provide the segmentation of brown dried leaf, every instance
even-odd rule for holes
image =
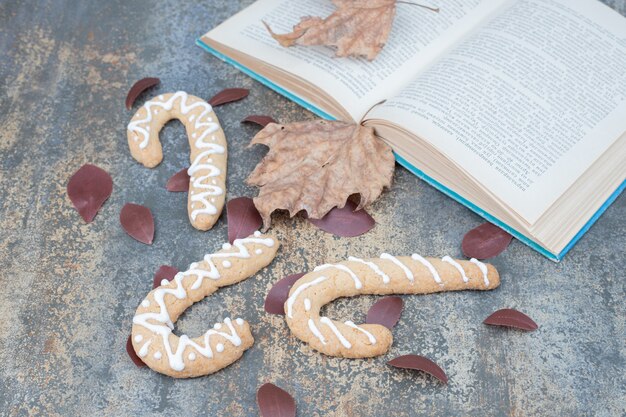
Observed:
[[[308,221],[323,231],[342,237],[356,237],[368,232],[375,226],[375,221],[364,209],[356,210],[357,204],[349,200],[343,208],[336,207],[330,210],[325,216],[320,219],[313,219],[309,218]]]
[[[448,378],[443,369],[434,362],[427,358],[419,355],[409,354],[407,355],[399,356],[387,362],[388,365],[398,368],[407,369],[411,369],[425,372],[438,379],[445,384],[447,384]]]
[[[160,82],[159,78],[149,77],[138,80],[138,81],[133,84],[128,93],[125,101],[125,105],[128,110],[131,109],[137,97],[138,97],[146,90],[159,84]]]
[[[273,384],[269,383],[264,383],[257,391],[257,401],[260,411],[261,417],[296,417],[296,406],[295,401],[289,393]]]
[[[221,91],[208,100],[208,102],[211,106],[216,107],[225,104],[241,100],[249,95],[249,90],[242,88],[228,88]]]
[[[251,145],[262,144],[269,147],[270,151],[249,176],[246,182],[260,187],[259,195],[253,201],[262,216],[265,230],[271,225],[271,213],[278,209],[288,210],[292,217],[301,210],[305,210],[309,218],[320,219],[334,207],[344,207],[349,196],[360,193],[359,210],[378,198],[384,187],[390,187],[394,169],[394,158],[390,147],[375,136],[372,128],[339,121],[314,120],[283,125],[271,123],[259,132],[251,141]]]
[[[371,324],[379,324],[391,329],[396,325],[401,315],[403,308],[403,302],[402,298],[395,296],[389,296],[381,299],[371,306],[366,317],[366,323]]]
[[[530,317],[523,313],[514,309],[502,309],[493,313],[482,322],[487,325],[510,327],[528,331],[533,331],[538,329],[538,326]]]
[[[364,56],[369,60],[373,60],[383,48],[389,35],[396,11],[396,0],[333,0],[337,10],[325,19],[318,17],[302,17],[291,33],[283,34],[277,34],[272,31],[268,24],[264,23],[271,36],[283,46],[288,47],[294,45],[320,45],[333,46],[337,48],[336,55],[340,57],[351,56]]]
[[[241,123],[251,123],[256,124],[262,127],[266,127],[269,123],[278,123],[272,117],[264,115],[250,115],[241,121]]]
[[[462,250],[465,256],[472,258],[482,259],[486,259],[494,257],[503,252],[508,246],[512,239],[511,235],[499,227],[488,222],[482,224],[466,233],[462,241]]]

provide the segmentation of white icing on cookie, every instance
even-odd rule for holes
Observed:
[[[389,260],[393,262],[396,265],[401,268],[404,273],[409,281],[413,282],[414,278],[413,274],[408,267],[401,262],[394,256],[387,253],[384,253],[380,255],[381,260],[382,259]]]
[[[149,346],[152,342],[152,340],[148,340],[140,349],[138,353],[137,351],[138,356],[143,357],[144,357],[147,355]]]
[[[221,170],[212,163],[211,154],[225,154],[226,149],[222,146],[204,140],[211,134],[211,141],[215,141],[214,133],[220,129],[219,125],[213,122],[210,116],[213,110],[210,104],[198,98],[190,99],[186,92],[178,91],[170,96],[167,101],[163,101],[163,96],[158,96],[161,101],[155,100],[150,100],[141,107],[145,109],[146,116],[138,120],[132,120],[128,125],[128,131],[134,133],[133,138],[136,143],[142,137],[139,148],[143,150],[148,146],[150,139],[150,124],[153,119],[152,108],[155,108],[154,114],[158,113],[157,106],[167,111],[171,111],[178,100],[181,114],[181,121],[195,122],[192,127],[197,130],[201,129],[200,136],[196,137],[198,132],[194,132],[191,137],[195,139],[194,146],[202,151],[196,155],[188,171],[192,186],[203,191],[199,192],[191,192],[190,200],[192,204],[191,217],[194,222],[199,214],[215,215],[218,209],[209,201],[209,197],[222,195],[225,191],[213,181],[208,182],[221,174]],[[202,112],[198,115],[189,113],[199,108]],[[209,171],[202,175],[194,176],[200,171]],[[194,207],[194,203],[201,206],[198,208]]]
[[[417,254],[412,254],[411,257],[412,259],[417,261],[427,268],[433,277],[434,281],[441,285],[441,279],[438,273],[434,267],[431,263],[421,256]]]
[[[327,325],[333,332],[337,337],[340,342],[345,348],[350,349],[352,346],[350,342],[344,337],[335,325],[329,318],[325,317],[321,317],[320,320],[321,323]]]
[[[370,268],[378,275],[382,278],[382,282],[385,284],[389,283],[390,279],[388,275],[383,272],[377,265],[372,262],[362,260],[362,259],[350,256],[348,259],[349,261],[362,263]]]
[[[444,256],[441,260],[448,263],[452,265],[458,270],[461,275],[463,282],[468,283],[469,279],[466,275],[464,270],[461,265],[449,256]]]
[[[344,321],[346,325],[355,329],[361,332],[366,335],[368,339],[370,344],[376,344],[376,340],[374,336],[369,332],[353,323],[352,321]]]
[[[355,285],[356,289],[360,289],[362,288],[362,284],[361,282],[354,272],[347,267],[348,266],[337,264],[322,264],[324,265],[317,266],[314,270],[315,272],[331,268],[335,268],[345,272],[348,273],[353,280]]]
[[[292,318],[292,314],[293,304],[301,292],[310,287],[318,284],[328,279],[328,277],[324,276],[320,276],[312,281],[301,285],[297,287],[293,294],[287,299],[287,315]]]
[[[216,258],[235,258],[246,259],[252,257],[245,245],[251,243],[263,245],[269,247],[273,247],[275,243],[272,238],[259,238],[255,237],[251,238],[236,239],[228,249],[234,248],[237,251],[229,252],[222,252],[205,255],[204,260],[207,265],[208,263],[209,270],[201,269],[195,269],[199,266],[195,264],[190,265],[190,269],[184,273],[184,276],[188,276],[193,275],[197,276],[197,280],[192,284],[191,289],[198,289],[202,284],[203,279],[208,278],[216,280],[220,278],[219,272],[213,261]],[[229,262],[222,265],[226,268],[230,266],[230,262],[225,260],[224,262]]]
[[[481,262],[474,258],[471,258],[470,261],[471,262],[478,266],[483,275],[485,286],[489,286],[488,274],[488,270],[485,264]]]
[[[326,344],[326,340],[324,338],[322,334],[316,326],[313,320],[312,319],[308,319],[308,326],[313,335],[314,335],[320,340],[322,344]]]

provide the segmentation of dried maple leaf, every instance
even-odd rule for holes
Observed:
[[[394,157],[390,147],[375,136],[372,128],[339,121],[313,120],[285,125],[270,123],[253,138],[250,145],[261,144],[268,146],[270,151],[249,176],[246,182],[260,187],[260,192],[253,202],[263,218],[264,230],[270,226],[272,211],[279,209],[288,210],[291,216],[304,209],[310,218],[320,219],[334,207],[343,207],[350,195],[359,194],[360,199],[357,211],[378,198],[384,187],[390,187],[394,169]]]
[[[383,47],[389,35],[396,10],[396,0],[332,0],[338,9],[325,19],[318,17],[302,17],[291,33],[281,35],[273,33],[269,26],[265,24],[272,37],[278,41],[282,46],[301,45],[324,45],[337,47],[336,55],[341,57],[348,56],[366,56],[368,60],[373,60]]]
[[[325,19],[310,16],[302,17],[300,22],[294,26],[292,32],[285,34],[277,34],[273,32],[267,23],[263,22],[272,37],[283,46],[288,47],[294,45],[320,45],[333,46],[337,48],[336,55],[340,57],[351,56],[364,56],[369,60],[374,60],[384,46],[388,38],[395,15],[397,3],[407,3],[437,11],[438,9],[413,3],[394,0],[332,0],[338,9]]]

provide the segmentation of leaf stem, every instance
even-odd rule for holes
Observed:
[[[434,7],[417,3],[414,3],[409,1],[397,0],[396,3],[400,3],[405,4],[412,5],[424,8],[432,11],[437,13],[440,11],[439,7]]]

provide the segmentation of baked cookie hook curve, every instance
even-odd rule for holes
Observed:
[[[227,145],[224,133],[211,105],[202,99],[182,91],[162,94],[148,101],[135,113],[127,127],[128,144],[133,158],[148,168],[156,167],[163,159],[162,147],[159,138],[159,132],[169,120],[178,119],[185,125],[191,151],[190,156],[191,165],[188,171],[190,182],[188,197],[188,214],[192,226],[199,230],[208,230],[213,227],[220,215],[224,205],[227,162]]]
[[[485,264],[475,259],[469,261],[452,259],[448,256],[441,258],[424,258],[417,254],[404,257],[397,257],[384,253],[380,257],[366,260],[349,256],[347,261],[334,264],[321,265],[295,282],[284,305],[286,321],[293,334],[316,350],[330,356],[353,358],[373,357],[387,353],[394,339],[390,330],[379,324],[356,324],[351,321],[339,322],[320,315],[320,309],[326,304],[340,297],[348,297],[368,294],[375,295],[400,294],[425,294],[446,291],[473,290],[490,290],[499,286],[500,281],[498,271],[491,265]]]
[[[174,322],[188,307],[215,292],[218,288],[241,282],[269,264],[275,257],[280,244],[274,237],[256,232],[245,239],[236,239],[233,244],[225,243],[220,251],[206,255],[201,262],[192,263],[187,271],[177,273],[172,281],[164,280],[159,287],[153,289],[139,305],[133,318],[131,337],[133,349],[146,365],[157,372],[177,378],[197,377],[213,373],[235,362],[254,342],[248,322],[240,318],[233,320],[227,318],[216,324],[203,335],[192,339],[185,335],[179,337],[173,333]]]

